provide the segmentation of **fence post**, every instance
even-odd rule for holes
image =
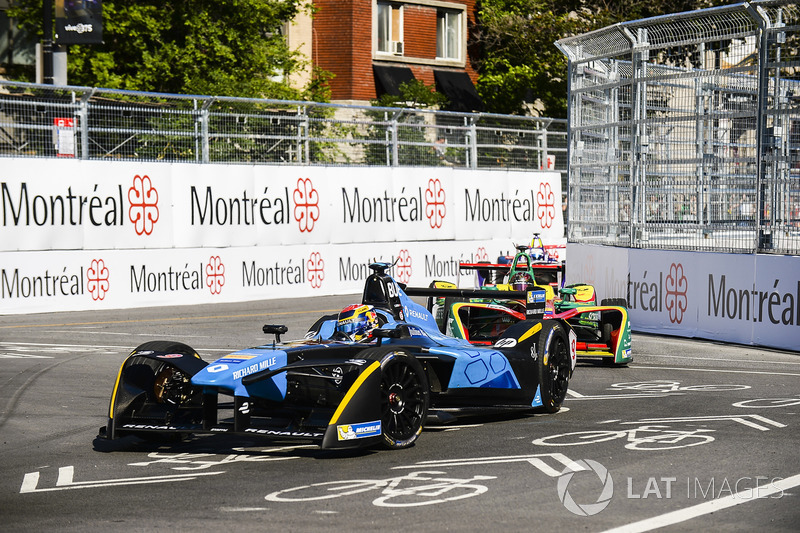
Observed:
[[[202,159],[202,163],[209,163],[210,159],[209,130],[209,115],[210,117],[209,109],[216,99],[212,97],[203,103],[200,116],[201,126]]]
[[[402,114],[404,110],[401,110],[393,114],[391,121],[391,161],[390,166],[395,167],[399,165],[399,152],[398,125],[398,116]]]
[[[97,88],[93,88],[89,93],[84,93],[81,97],[79,111],[79,123],[81,139],[81,159],[85,160],[89,159],[89,136],[88,113],[88,101],[94,94]]]
[[[766,109],[769,80],[768,72],[769,46],[767,29],[768,23],[759,11],[751,5],[746,4],[748,11],[753,18],[758,27],[757,38],[758,62],[757,68],[758,86],[756,121],[756,213],[754,213],[756,228],[756,241],[753,246],[753,253],[766,249],[772,248],[772,233],[764,231],[764,211],[767,207],[767,200],[768,180],[766,180],[767,166],[765,162],[770,143],[765,142],[767,113]]]
[[[469,168],[473,169],[477,169],[477,162],[478,158],[477,151],[477,127],[476,120],[475,116],[471,116],[470,119],[468,136],[470,145],[469,150],[470,155],[468,163]]]

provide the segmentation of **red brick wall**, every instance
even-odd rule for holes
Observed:
[[[318,12],[314,15],[313,28],[312,61],[317,66],[336,75],[330,82],[333,100],[355,100],[366,101],[376,97],[374,76],[372,69],[372,0],[313,0]],[[403,16],[404,56],[433,60],[436,56],[436,8],[406,3]],[[434,84],[433,67],[415,65],[401,62],[391,63],[382,61],[379,63],[410,67],[416,78],[429,85]],[[468,37],[475,24],[475,0],[464,0],[458,3],[466,5],[468,22]],[[478,75],[468,54],[466,70],[475,83]]]
[[[420,58],[433,60],[436,56],[436,38],[437,10],[433,7],[410,5],[405,5],[404,10],[404,55],[408,57]]]

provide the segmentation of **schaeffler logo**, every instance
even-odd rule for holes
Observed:
[[[313,252],[309,257],[307,264],[307,279],[313,289],[320,288],[325,277],[324,267],[325,269],[325,263],[319,252]]]
[[[320,214],[318,193],[310,179],[303,179],[301,178],[297,180],[297,185],[293,193],[293,199],[295,204],[294,211],[294,217],[298,224],[301,232],[312,232],[315,226],[315,222],[319,220]]]
[[[682,264],[678,264],[672,263],[666,280],[665,295],[665,304],[669,314],[669,318],[671,322],[680,324],[688,307],[688,282],[684,272]]]
[[[395,268],[396,279],[402,283],[408,283],[412,274],[412,259],[407,249],[403,249],[399,252]]]
[[[537,195],[537,217],[540,219],[542,228],[551,228],[553,222],[555,218],[555,205],[554,196],[549,183],[541,183]]]
[[[219,256],[211,256],[205,269],[206,271],[206,284],[209,288],[211,294],[220,294],[225,282],[225,267]]]
[[[137,235],[151,235],[155,224],[159,219],[158,196],[158,191],[154,188],[150,179],[147,175],[142,176],[136,175],[133,180],[133,184],[128,191],[128,199],[130,203],[129,212],[129,219],[134,224],[134,228]]]
[[[428,187],[425,192],[426,211],[426,215],[429,220],[430,228],[441,228],[446,212],[445,200],[446,196],[439,179],[431,179],[428,183]]]
[[[103,300],[109,289],[109,271],[102,259],[93,259],[87,271],[87,288],[94,301]]]
[[[475,261],[482,262],[488,261],[489,259],[488,254],[485,248],[483,247],[479,247],[476,252],[475,259]]]
[[[603,465],[593,460],[586,459],[570,462],[560,476],[557,483],[558,496],[565,508],[576,515],[585,516],[590,516],[598,514],[608,506],[613,495],[613,481],[609,472]],[[600,494],[593,503],[578,503],[569,491],[569,486],[577,472],[584,473],[592,472],[598,477],[601,484]],[[591,488],[592,495],[597,492],[596,486]],[[588,490],[581,484],[580,491],[583,492]]]

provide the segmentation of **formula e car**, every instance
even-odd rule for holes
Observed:
[[[414,443],[426,422],[442,422],[475,409],[538,408],[550,414],[559,410],[575,365],[575,334],[568,322],[559,319],[545,320],[534,293],[510,292],[507,296],[530,302],[526,317],[507,328],[492,346],[476,346],[440,332],[432,315],[408,295],[475,296],[475,291],[406,288],[387,275],[388,263],[375,263],[367,279],[360,304],[318,319],[301,341],[280,342],[287,329],[282,325],[265,325],[262,331],[276,336],[272,343],[237,351],[208,364],[188,345],[169,341],[150,341],[134,349],[121,367],[112,392],[107,422],[98,437],[112,439],[133,435],[146,438],[195,434],[230,434],[313,441],[323,448],[351,448],[381,443],[387,448],[404,448]],[[353,328],[361,316],[370,327],[355,334]]]
[[[460,270],[475,271],[478,288],[484,291],[480,297],[467,299],[428,298],[427,308],[436,318],[437,324],[443,333],[478,344],[492,344],[508,326],[524,318],[525,302],[508,298],[508,291],[532,290],[544,295],[544,317],[561,319],[569,323],[577,335],[576,354],[581,357],[595,358],[618,367],[632,362],[631,331],[625,299],[606,299],[597,304],[594,287],[586,284],[565,285],[564,275],[567,265],[535,260],[528,246],[520,245],[514,257],[506,264],[460,264]],[[431,286],[441,288],[453,288],[458,285],[443,281],[434,281]]]

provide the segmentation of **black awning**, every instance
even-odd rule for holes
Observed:
[[[410,68],[406,67],[386,66],[373,65],[373,69],[376,82],[376,87],[378,96],[385,94],[396,96],[400,96],[400,83],[409,82],[416,80]]]
[[[483,103],[474,86],[468,74],[463,71],[453,71],[435,70],[434,74],[437,91],[444,94],[449,100],[449,104],[446,106],[446,110],[467,112],[472,111],[483,111],[484,107]]]

